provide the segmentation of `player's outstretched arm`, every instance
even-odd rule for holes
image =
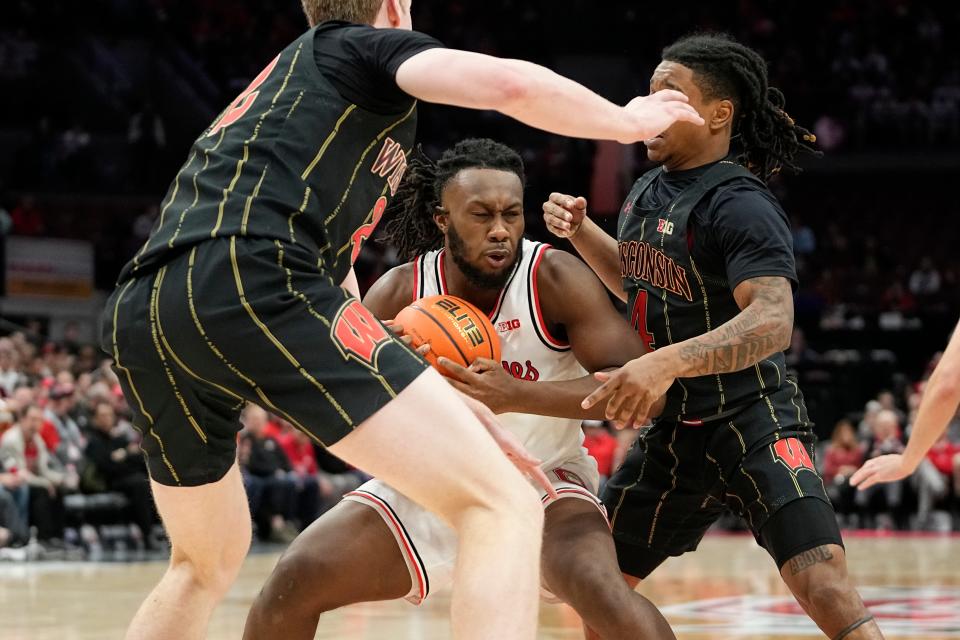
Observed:
[[[623,289],[619,261],[618,242],[587,217],[587,202],[585,198],[554,192],[543,205],[544,220],[549,231],[559,237],[569,239],[582,257],[610,291],[626,303],[627,296]]]
[[[588,408],[608,398],[605,414],[608,419],[627,424],[648,419],[655,403],[679,377],[692,377],[740,371],[789,346],[793,325],[793,301],[791,284],[787,278],[775,276],[746,279],[734,289],[733,295],[741,311],[734,318],[706,334],[659,348],[655,351],[632,361],[615,372],[594,374],[604,384],[584,400],[584,406]]]
[[[906,448],[903,453],[879,456],[870,460],[850,478],[851,485],[865,489],[875,484],[900,480],[912,474],[923,459],[930,448],[943,433],[952,417],[956,415],[960,401],[960,325],[958,325],[941,359],[925,385],[916,420],[912,428]]]
[[[687,102],[686,96],[676,91],[660,91],[649,96],[636,98],[624,107],[613,104],[585,87],[546,68],[526,61],[498,58],[482,54],[451,49],[435,48],[414,55],[399,65],[395,76],[398,86],[409,95],[424,101],[468,108],[496,110],[533,127],[567,136],[631,143],[656,136],[678,120],[703,125],[703,120]]]

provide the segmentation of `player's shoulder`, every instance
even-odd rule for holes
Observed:
[[[578,257],[566,251],[542,244],[541,255],[536,275],[536,285],[539,289],[548,293],[553,292],[561,296],[573,296],[578,294],[582,287],[588,287],[599,282],[590,268]]]
[[[394,288],[403,283],[412,283],[418,261],[422,258],[418,257],[417,259],[398,265],[390,269],[377,279],[373,286],[381,286]]]
[[[717,187],[707,200],[708,205],[706,213],[713,219],[733,217],[739,219],[745,216],[765,215],[786,218],[785,212],[780,202],[767,186],[756,180],[744,176],[736,178]]]
[[[374,282],[363,298],[363,303],[370,308],[379,317],[383,318],[392,317],[398,311],[412,302],[415,296],[414,275],[415,263],[411,261],[391,268]]]

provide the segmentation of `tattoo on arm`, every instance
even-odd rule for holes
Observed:
[[[742,312],[728,322],[705,334],[680,344],[679,357],[690,375],[706,375],[740,371],[783,349],[788,344],[793,324],[792,290],[788,279],[780,277],[760,277],[745,281],[738,286],[734,293]]]
[[[834,558],[827,546],[821,546],[801,553],[789,560],[789,563],[791,575],[795,575],[819,563],[826,562]]]

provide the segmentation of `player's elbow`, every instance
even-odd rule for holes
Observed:
[[[491,108],[506,113],[517,112],[527,102],[531,94],[531,83],[528,78],[511,64],[504,64],[491,85]]]
[[[933,396],[932,400],[935,404],[954,405],[960,402],[960,366],[955,367],[950,367],[943,371],[941,375],[937,375],[935,380],[929,382],[930,387],[929,391]]]

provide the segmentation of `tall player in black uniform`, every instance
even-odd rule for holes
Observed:
[[[834,638],[877,638],[882,637],[847,575],[844,551],[834,514],[812,460],[815,438],[798,385],[786,375],[783,351],[789,343],[793,322],[792,284],[797,281],[787,216],[763,183],[782,168],[795,169],[795,158],[814,138],[783,111],[783,95],[767,83],[766,63],[756,52],[724,36],[700,35],[685,38],[666,48],[651,80],[651,91],[682,90],[708,123],[706,127],[673,126],[663,134],[644,141],[650,159],[663,165],[639,178],[628,196],[620,216],[616,241],[586,217],[586,200],[556,193],[544,205],[546,223],[555,234],[568,238],[613,292],[628,303],[629,321],[654,350],[610,374],[596,374],[605,383],[584,401],[585,408],[609,397],[606,416],[625,424],[646,420],[653,402],[666,393],[666,408],[606,486],[603,498],[610,514],[621,568],[636,583],[669,557],[695,549],[708,527],[728,508],[745,518],[760,545],[769,552],[798,602],[827,635]],[[739,155],[731,156],[731,141],[736,136]]]
[[[381,325],[341,284],[356,290],[351,264],[401,181],[415,132],[416,99],[500,111],[529,124],[563,134],[632,141],[653,135],[679,118],[702,123],[680,94],[640,98],[622,108],[539,66],[442,48],[434,39],[411,31],[410,0],[303,0],[311,29],[276,56],[198,139],[170,187],[158,223],[145,245],[124,269],[104,315],[102,338],[142,432],[155,500],[173,545],[170,567],[130,624],[128,638],[203,638],[210,615],[234,579],[250,544],[250,525],[242,483],[235,462],[239,410],[251,401],[287,419],[340,457],[376,475],[448,521],[459,532],[461,545],[452,610],[457,638],[532,638],[535,628],[542,513],[535,494],[482,430],[485,426],[523,471],[537,475],[536,463],[476,404],[472,413],[444,380]]]

